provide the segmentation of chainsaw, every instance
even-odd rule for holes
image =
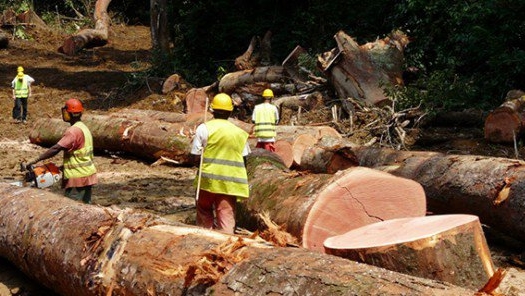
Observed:
[[[20,171],[25,172],[24,183],[30,186],[38,188],[46,188],[51,186],[59,182],[62,178],[62,174],[58,166],[51,162],[50,162],[37,166],[33,165],[28,166],[23,163],[20,163]]]

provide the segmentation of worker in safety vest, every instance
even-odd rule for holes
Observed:
[[[230,96],[224,93],[219,93],[213,99],[210,106],[215,118],[201,124],[197,127],[191,150],[191,154],[195,155],[195,162],[201,160],[200,170],[195,182],[197,188],[196,203],[197,210],[196,225],[210,229],[217,229],[233,235],[235,227],[235,209],[237,199],[244,199],[249,197],[249,188],[244,158],[251,152],[247,142],[249,134],[229,121],[233,108],[232,100]]]
[[[255,124],[254,132],[257,140],[256,148],[262,148],[274,152],[276,147],[274,146],[276,134],[276,126],[279,121],[279,113],[277,107],[271,103],[274,96],[272,89],[265,89],[262,95],[264,99],[264,102],[255,106],[252,116],[252,120]]]
[[[72,199],[81,201],[85,203],[91,203],[92,186],[98,183],[93,151],[93,140],[91,132],[81,120],[81,117],[84,110],[82,103],[78,99],[72,98],[67,100],[62,108],[62,119],[71,124],[59,141],[36,159],[25,166],[28,167],[40,161],[53,157],[61,151],[64,151],[63,166],[63,186],[65,189],[65,195]]]
[[[11,83],[13,91],[12,91],[14,102],[14,106],[12,112],[12,116],[16,123],[20,123],[21,122],[26,123],[27,119],[27,107],[28,99],[31,95],[31,84],[35,81],[30,75],[24,74],[24,70],[22,66],[18,66],[17,70],[17,74]]]

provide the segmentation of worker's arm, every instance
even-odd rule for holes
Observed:
[[[26,164],[29,166],[38,162],[52,157],[59,153],[61,151],[67,149],[57,144],[56,144],[50,148],[39,156],[39,157],[32,161]]]

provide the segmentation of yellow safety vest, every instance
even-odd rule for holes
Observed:
[[[200,188],[209,192],[225,194],[235,196],[239,198],[245,198],[249,197],[249,187],[246,168],[245,167],[242,153],[248,137],[248,133],[239,128],[227,120],[221,119],[214,119],[205,123],[209,134],[206,146],[204,150],[201,172],[201,183]]]
[[[29,94],[29,89],[28,85],[27,78],[24,76],[21,82],[19,79],[15,79],[15,97],[18,98],[27,98]]]
[[[96,168],[93,161],[93,142],[92,135],[88,128],[81,122],[79,121],[72,125],[81,129],[84,135],[85,142],[83,148],[69,152],[66,151],[64,154],[64,175],[65,179],[77,178],[90,176],[96,173]]]
[[[276,135],[276,122],[275,107],[269,103],[263,103],[256,106],[255,115],[255,133],[256,137],[261,138],[274,138]]]

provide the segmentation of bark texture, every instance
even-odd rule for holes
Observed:
[[[381,85],[388,84],[397,85],[403,83],[402,76],[402,67],[404,59],[403,51],[408,43],[408,37],[403,33],[399,31],[392,32],[388,37],[369,43],[360,46],[349,36],[340,30],[334,37],[337,43],[337,48],[320,56],[318,60],[319,67],[327,74],[338,95],[342,99],[343,107],[349,113],[353,112],[353,106],[344,99],[348,98],[352,98],[360,100],[370,105],[380,105],[385,103],[389,100],[384,93]]]
[[[293,172],[288,172],[272,164],[260,164],[260,158],[250,159],[248,167],[251,192],[251,198],[240,204],[242,209],[239,213],[239,226],[249,229],[258,228],[257,215],[268,211],[270,219],[278,225],[283,225],[285,231],[291,234],[299,240],[303,247],[322,252],[324,240],[329,237],[342,234],[365,225],[384,220],[396,218],[424,216],[426,212],[426,201],[422,187],[417,183],[411,180],[397,177],[380,171],[362,167],[351,168],[334,174],[308,174]]]
[[[478,216],[482,223],[490,226],[518,240],[525,240],[525,225],[523,221],[525,210],[525,162],[511,159],[470,155],[445,155],[441,153],[432,152],[402,151],[364,147],[359,147],[354,149],[360,165],[385,171],[398,176],[411,179],[421,184],[425,190],[429,211],[438,214],[472,214]]]
[[[335,255],[410,275],[449,282],[453,284],[478,290],[484,286],[494,273],[494,268],[489,249],[481,225],[477,216],[469,215],[437,215],[423,217],[394,219],[376,223],[365,226],[338,236],[328,238],[324,244],[327,253]]]
[[[274,248],[264,244],[186,225],[175,224],[143,212],[115,209],[83,204],[44,190],[17,187],[0,182],[0,255],[8,259],[22,271],[42,284],[62,295],[86,296],[91,295],[258,295],[280,294],[295,295],[472,295],[473,291],[448,284],[401,274],[335,257],[302,249],[292,248]],[[204,267],[224,267],[214,280],[205,281]]]
[[[68,55],[73,56],[79,51],[85,48],[101,47],[108,43],[109,29],[111,19],[107,13],[107,9],[111,1],[112,0],[97,0],[95,6],[94,18],[95,24],[95,29],[84,29],[69,37],[64,41],[62,46],[58,50],[58,52]]]
[[[223,76],[219,82],[219,92],[231,93],[238,87],[259,82],[265,82],[269,83],[278,82],[283,82],[287,79],[284,74],[284,68],[281,66],[269,66],[267,67],[260,67],[252,69],[233,72],[227,74]]]

